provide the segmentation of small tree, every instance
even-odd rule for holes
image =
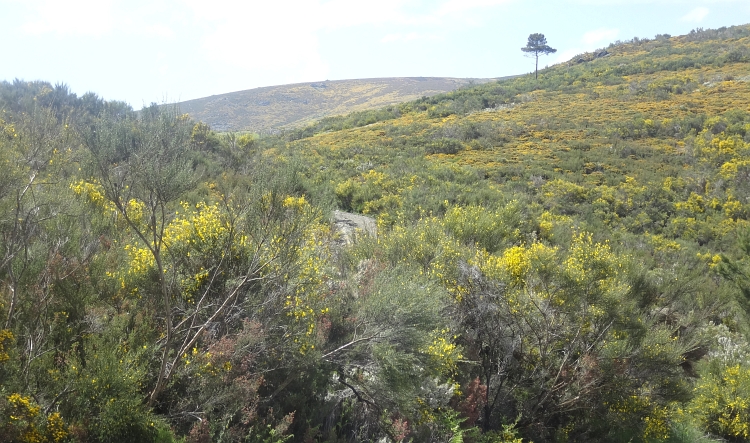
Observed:
[[[539,33],[529,34],[527,46],[520,49],[524,52],[527,53],[529,57],[534,57],[536,62],[535,67],[535,79],[538,79],[538,59],[540,55],[547,55],[558,51],[547,45],[547,41],[544,34]]]

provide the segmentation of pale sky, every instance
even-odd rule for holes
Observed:
[[[126,101],[138,110],[143,104],[181,101],[234,91],[281,84],[344,79],[405,76],[486,78],[531,72],[535,64],[520,51],[531,33],[542,32],[557,53],[540,59],[540,66],[562,62],[582,52],[606,46],[613,41],[664,34],[679,35],[698,27],[713,28],[750,23],[750,0],[277,0],[273,1],[195,0],[0,0],[0,80],[39,80],[66,84],[78,95],[91,91],[106,99]]]

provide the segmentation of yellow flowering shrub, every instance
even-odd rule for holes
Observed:
[[[692,192],[686,201],[680,202],[675,203],[675,207],[678,211],[682,211],[688,214],[700,214],[705,212],[706,208],[706,204],[704,201],[704,197],[693,192]]]
[[[9,348],[14,338],[12,331],[3,328],[0,332],[0,363],[1,363],[10,359]]]
[[[548,266],[555,257],[557,253],[557,248],[548,246],[540,242],[534,242],[529,246],[521,245],[512,247],[505,250],[501,256],[489,255],[483,259],[479,258],[479,267],[483,274],[488,278],[507,282],[515,286],[526,286],[528,274],[533,271],[541,271]]]
[[[74,182],[69,185],[74,194],[83,199],[89,204],[96,208],[104,215],[108,215],[113,217],[117,220],[118,210],[115,204],[106,197],[104,189],[95,179],[87,180],[79,180]],[[142,222],[145,207],[144,203],[135,199],[131,199],[124,203],[123,207],[132,222],[138,224]],[[120,221],[117,226],[124,229],[127,225],[124,222]]]
[[[17,441],[28,443],[41,443],[43,440],[43,435],[38,425],[38,419],[40,412],[40,407],[29,397],[25,397],[17,393],[14,393],[7,397],[8,409],[5,427],[9,428],[8,431],[9,435],[17,437]]]
[[[607,290],[617,283],[618,278],[623,271],[623,261],[611,251],[608,241],[601,243],[594,243],[592,233],[578,233],[573,236],[573,241],[569,250],[567,258],[564,263],[564,268],[568,277],[577,283],[594,282],[603,290]]]
[[[552,240],[554,236],[554,231],[558,228],[569,228],[573,222],[572,217],[557,214],[544,210],[537,221],[538,225],[539,238],[545,240]]]
[[[3,436],[3,440],[12,443],[58,443],[64,441],[68,435],[67,427],[59,412],[53,412],[47,415],[42,414],[40,406],[30,397],[14,393],[6,397],[6,406],[0,410],[0,432]]]
[[[635,417],[640,417],[640,421],[639,426],[642,431],[643,439],[648,442],[658,442],[667,440],[671,434],[672,410],[667,406],[661,406],[651,401],[648,390],[645,388],[643,392],[619,399],[604,401],[610,412],[617,420],[626,421],[631,420]]]
[[[731,219],[735,220],[746,217],[747,212],[741,202],[735,199],[730,195],[727,200],[723,205],[724,212],[727,217]]]
[[[204,202],[197,203],[193,209],[187,202],[181,202],[183,214],[177,213],[170,223],[166,226],[164,234],[164,241],[168,248],[174,249],[186,246],[197,249],[202,249],[214,247],[223,239],[229,228],[228,224],[223,215],[217,203],[210,205]]]
[[[286,335],[303,355],[315,350],[321,334],[319,322],[329,311],[326,298],[328,291],[325,283],[329,280],[328,258],[330,253],[329,228],[321,220],[318,214],[304,196],[281,196],[280,201],[284,212],[280,224],[267,233],[267,239],[254,244],[251,239],[241,236],[242,247],[249,250],[257,247],[258,258],[266,264],[259,269],[260,276],[272,280],[277,280],[284,287],[285,295],[283,299],[282,312],[293,322]],[[266,194],[267,203],[266,210],[271,210],[273,204],[271,194]]]
[[[103,207],[107,210],[111,211],[115,209],[113,205],[108,201],[104,195],[104,190],[99,184],[92,180],[92,181],[79,180],[71,184],[70,188],[75,194],[86,198],[86,200],[94,205]]]
[[[424,352],[429,355],[432,360],[434,365],[444,373],[451,374],[457,370],[457,364],[463,357],[461,350],[454,342],[456,337],[452,335],[450,329],[445,328],[433,331],[430,335],[430,341]]]
[[[289,279],[290,286],[294,288],[293,294],[287,295],[284,306],[287,316],[293,318],[296,324],[301,327],[300,333],[294,338],[295,343],[298,343],[302,354],[314,349],[318,338],[316,334],[319,320],[328,313],[329,309],[327,305],[325,283],[329,279],[326,259],[328,243],[323,241],[325,228],[320,225],[313,225],[306,234],[304,242],[300,245],[292,247],[296,250],[296,273]]]
[[[53,412],[47,417],[47,421],[46,432],[50,440],[55,443],[63,441],[68,435],[67,427],[63,421],[61,415],[57,412]]]
[[[458,261],[465,255],[465,250],[458,241],[446,232],[446,228],[443,220],[436,217],[428,217],[420,220],[413,226],[396,225],[388,232],[379,235],[377,242],[393,265],[402,264],[419,267],[420,274],[432,276],[457,297],[458,275]]]
[[[666,239],[661,235],[656,234],[652,235],[646,234],[655,252],[674,251],[679,251],[681,248],[681,244],[673,240]]]
[[[714,361],[709,369],[701,374],[701,378],[697,382],[695,389],[695,395],[687,409],[690,414],[698,420],[702,428],[715,435],[732,440],[737,439],[745,440],[750,439],[750,367],[744,363],[726,363]]]
[[[194,207],[182,201],[181,206],[182,211],[177,211],[174,217],[164,229],[163,241],[167,260],[163,260],[166,273],[175,273],[180,276],[180,289],[185,299],[192,302],[192,297],[205,281],[208,276],[207,263],[203,261],[208,256],[219,253],[229,229],[228,223],[217,204],[210,205],[204,202],[199,202]],[[110,278],[116,279],[121,287],[129,293],[138,293],[138,279],[145,277],[155,268],[155,256],[149,248],[139,243],[128,243],[123,247],[128,257],[127,267],[123,272],[109,272]],[[198,259],[198,269],[191,270],[186,276],[180,264],[186,260]],[[137,202],[132,202],[133,207],[138,208]]]
[[[507,243],[515,242],[521,239],[519,226],[521,223],[518,214],[521,210],[517,201],[511,201],[501,209],[493,210],[475,205],[463,206],[453,205],[449,207],[443,218],[443,223],[447,231],[463,244],[475,245],[489,251],[496,251]]]
[[[390,195],[397,194],[400,189],[399,184],[395,181],[387,174],[381,171],[371,169],[338,184],[335,189],[335,194],[342,207],[348,210],[352,210],[365,213],[372,213],[382,207],[392,206],[382,202],[378,203],[378,201]]]
[[[561,179],[557,179],[546,183],[542,187],[542,191],[546,204],[550,207],[555,209],[559,212],[566,213],[572,210],[576,206],[586,201],[588,194],[588,190],[583,186]]]

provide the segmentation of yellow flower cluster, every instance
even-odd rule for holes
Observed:
[[[393,261],[397,261],[406,265],[416,265],[420,267],[420,274],[426,274],[435,278],[455,296],[459,298],[459,294],[456,267],[463,254],[463,247],[451,236],[446,234],[446,227],[444,221],[436,217],[421,218],[415,226],[407,226],[397,225],[388,233],[379,237],[377,242],[385,248],[387,254]]]
[[[726,178],[734,178],[737,172],[738,167],[746,167],[750,158],[750,144],[746,143],[739,135],[728,135],[725,131],[718,134],[712,133],[714,127],[718,124],[722,124],[720,117],[714,117],[707,120],[704,124],[704,129],[696,138],[696,150],[699,156],[702,161],[713,165],[720,166],[720,174]]]
[[[644,425],[643,436],[647,441],[664,441],[668,439],[671,433],[670,420],[670,413],[667,407],[655,406],[651,408],[650,413],[643,418]]]
[[[304,196],[297,197],[289,196],[283,200],[282,205],[286,208],[298,210],[305,208],[308,203],[307,202]]]
[[[1,363],[10,359],[10,357],[6,348],[6,342],[11,342],[14,338],[13,333],[9,330],[2,329],[4,330],[0,330],[0,363]]]
[[[723,437],[746,440],[750,437],[750,368],[738,363],[725,366],[717,373],[707,374],[700,379],[695,389],[696,394],[687,411],[699,418],[706,429]]]
[[[212,363],[212,354],[209,352],[201,352],[198,348],[194,346],[189,353],[183,353],[181,360],[182,360],[184,367],[191,371],[198,377],[207,376],[217,376],[230,371],[232,367],[231,361],[226,361],[220,365],[216,366]]]
[[[308,219],[309,224],[303,227],[296,225],[300,220],[313,215],[313,209],[304,197],[287,196],[282,201],[282,206],[295,214],[287,214],[287,219],[273,229],[270,234],[270,241],[263,241],[259,252],[267,263],[260,272],[266,278],[282,278],[291,290],[284,301],[284,311],[292,320],[295,327],[290,334],[302,355],[314,350],[319,319],[329,311],[325,305],[325,282],[328,278],[326,265],[329,254],[327,236],[330,229],[317,218]],[[291,237],[299,240],[290,240],[289,233],[297,229],[302,230]]]
[[[217,204],[209,205],[204,202],[200,202],[196,204],[194,210],[187,202],[182,202],[181,206],[187,213],[184,217],[176,216],[165,229],[164,241],[170,247],[180,243],[192,245],[207,244],[212,246],[227,233],[229,228],[227,222],[222,215],[221,210]]]
[[[141,275],[153,268],[155,262],[153,255],[150,250],[144,247],[139,247],[131,245],[125,245],[124,249],[126,250],[129,256],[129,268],[128,273],[137,275]]]
[[[706,205],[702,196],[692,192],[686,201],[680,202],[675,203],[675,208],[679,211],[684,211],[690,214],[700,214],[705,212]]]
[[[287,296],[287,300],[285,302],[285,306],[288,310],[287,315],[293,317],[299,321],[305,318],[314,316],[315,312],[311,307],[309,307],[303,299],[297,296]]]
[[[56,443],[61,442],[68,436],[68,432],[60,414],[58,412],[54,412],[47,417],[47,424],[46,428],[47,434],[50,438],[52,442]]]
[[[193,254],[205,254],[219,246],[229,231],[228,223],[217,203],[212,205],[200,202],[193,207],[183,201],[181,205],[185,214],[181,216],[178,212],[173,220],[166,226],[163,239],[167,249],[166,254],[184,254],[187,258]],[[155,265],[155,259],[152,252],[148,247],[135,244],[129,244],[124,246],[129,258],[126,274],[132,277],[142,276],[151,271]],[[182,287],[187,295],[188,301],[192,301],[191,295],[198,290],[209,275],[209,271],[202,267],[192,275],[181,278]],[[130,204],[131,214],[142,213],[142,203],[132,200]],[[120,280],[121,286],[125,289],[126,281],[124,277],[110,271],[109,276]],[[173,261],[166,261],[168,267]],[[169,272],[170,268],[163,271]]]
[[[647,235],[647,239],[648,238],[652,246],[656,252],[669,251],[677,251],[681,249],[681,244],[673,240],[669,240],[665,238],[661,235]]]
[[[481,248],[489,249],[495,248],[503,240],[509,240],[501,237],[506,235],[512,239],[520,238],[520,231],[513,221],[507,220],[508,213],[518,210],[519,204],[514,200],[505,205],[504,209],[498,210],[492,210],[476,205],[463,206],[453,205],[448,207],[442,222],[445,227],[453,236],[464,244],[475,241]]]
[[[553,260],[557,253],[557,248],[547,246],[540,242],[534,242],[530,246],[520,245],[512,247],[504,251],[501,256],[490,255],[480,262],[480,269],[485,276],[492,279],[505,281],[515,286],[522,287],[526,285],[526,278],[530,271],[538,269]]]
[[[11,420],[18,420],[37,417],[40,411],[40,407],[33,402],[30,397],[24,397],[17,393],[12,393],[7,399],[9,404],[14,410],[15,414],[10,416]]]
[[[19,433],[20,441],[26,443],[57,443],[62,441],[67,437],[68,433],[60,413],[54,412],[45,417],[40,415],[42,409],[29,397],[25,397],[18,393],[13,393],[6,398],[10,407],[8,419],[9,419],[11,426],[15,427]],[[41,419],[44,423],[44,427],[40,429],[37,425]]]
[[[744,215],[745,212],[741,202],[735,199],[730,195],[727,200],[723,205],[724,212],[726,216],[732,219],[736,220]]]
[[[70,188],[76,195],[84,197],[91,203],[96,206],[100,207],[107,211],[112,211],[116,209],[105,197],[103,187],[94,180],[90,181],[80,180],[71,184]]]
[[[131,199],[127,202],[126,209],[129,218],[136,224],[140,224],[143,218],[144,213],[145,205],[144,203],[135,199]]]
[[[601,290],[612,289],[612,285],[616,284],[617,278],[622,273],[623,261],[612,252],[608,243],[594,243],[590,233],[580,233],[574,235],[568,257],[565,261],[564,266],[566,274],[579,285],[588,282],[595,282]]]
[[[608,407],[610,412],[622,420],[626,420],[630,416],[640,416],[643,424],[643,438],[647,441],[663,441],[670,437],[671,429],[670,425],[671,417],[670,410],[668,407],[655,404],[650,400],[647,393],[643,393],[640,395],[634,395],[611,402],[604,402]]]
[[[431,333],[431,342],[425,351],[431,358],[438,368],[443,372],[451,373],[457,369],[457,364],[463,357],[457,345],[451,340],[456,338],[455,336],[451,337],[449,328],[448,329],[436,330]]]
[[[708,253],[703,254],[699,252],[696,256],[707,263],[710,269],[712,269],[719,265],[722,261],[721,255]]]
[[[181,286],[185,295],[187,303],[194,303],[193,295],[198,291],[209,276],[209,271],[205,269],[201,268],[199,272],[191,276],[186,277],[181,280]]]

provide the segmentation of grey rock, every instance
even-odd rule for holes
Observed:
[[[375,219],[362,215],[336,210],[332,216],[332,222],[338,234],[338,239],[337,243],[342,246],[353,243],[358,236],[364,235],[377,237],[377,225]]]

